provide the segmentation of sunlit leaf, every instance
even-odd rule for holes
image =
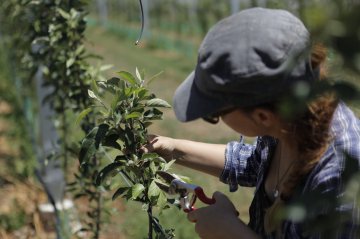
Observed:
[[[122,71],[118,72],[118,75],[123,79],[130,83],[130,85],[134,86],[139,84],[139,83],[136,79],[131,73],[125,71]]]
[[[148,190],[148,197],[151,197],[155,196],[157,197],[160,193],[161,190],[160,189],[157,185],[155,180],[153,180],[150,184]]]
[[[110,64],[107,65],[102,65],[99,70],[101,71],[105,71],[110,69],[114,66]]]
[[[100,102],[102,101],[97,97],[93,91],[89,90],[88,91],[88,95],[92,98],[98,100]]]
[[[166,194],[162,191],[159,192],[158,202],[158,206],[161,208],[165,207],[167,204],[167,199]]]
[[[143,78],[142,78],[140,73],[137,67],[136,68],[136,75],[140,83],[141,82],[143,81]]]
[[[141,112],[132,112],[132,113],[125,115],[125,119],[139,118],[143,115],[142,114]]]
[[[70,20],[70,14],[60,8],[56,8],[56,11],[64,18],[68,20],[69,18]]]
[[[160,156],[156,153],[144,153],[141,158],[141,160],[150,160],[156,158],[157,158]]]
[[[138,183],[138,184],[133,185],[132,188],[132,194],[131,198],[134,199],[135,199],[143,192],[145,188],[143,184]]]
[[[146,102],[146,106],[151,107],[162,107],[171,108],[171,105],[164,100],[157,98],[153,98],[155,99],[152,99]]]
[[[163,170],[165,171],[169,170],[172,165],[176,162],[176,160],[172,160],[170,161],[164,165]]]

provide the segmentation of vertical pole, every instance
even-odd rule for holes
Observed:
[[[230,0],[231,6],[231,13],[234,14],[238,12],[239,12],[240,8],[240,0]]]
[[[96,0],[101,24],[104,26],[107,24],[108,19],[108,15],[107,0]]]
[[[149,0],[143,0],[143,4],[144,18],[144,36],[145,38],[149,37],[150,33],[150,24],[149,19],[150,21],[149,14]]]
[[[35,76],[37,97],[38,98],[37,103],[39,107],[39,117],[38,121],[39,125],[39,144],[38,153],[40,172],[42,173],[43,179],[49,188],[51,195],[56,202],[61,202],[63,199],[65,188],[65,184],[64,175],[61,169],[60,164],[57,159],[52,159],[48,162],[45,162],[45,159],[50,155],[55,155],[59,153],[58,144],[59,138],[54,125],[53,120],[55,114],[49,103],[44,103],[44,99],[48,94],[52,92],[51,87],[44,87],[44,81],[42,73],[42,67],[40,66]]]
[[[42,66],[39,66],[35,76],[37,99],[37,103],[39,107],[39,117],[38,121],[39,125],[39,135],[37,153],[38,162],[39,164],[36,173],[39,180],[42,184],[46,192],[50,202],[54,208],[56,223],[57,238],[61,239],[62,225],[59,213],[56,206],[59,203],[63,201],[65,190],[65,184],[64,174],[60,166],[59,160],[53,159],[49,160],[49,162],[45,162],[45,159],[50,155],[58,153],[57,143],[59,140],[52,118],[56,115],[48,102],[44,103],[45,97],[52,92],[51,87],[44,87],[44,80],[42,70]]]

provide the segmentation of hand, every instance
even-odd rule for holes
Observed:
[[[214,192],[213,197],[216,201],[216,203],[207,207],[201,208],[188,213],[188,219],[192,222],[196,222],[195,230],[202,239],[234,238],[239,238],[239,232],[244,225],[238,217],[238,213],[235,208],[231,201],[223,194],[219,192]]]
[[[144,153],[151,152],[155,152],[157,153],[167,161],[171,161],[174,157],[175,143],[175,139],[172,138],[155,135],[149,135],[148,138],[148,143],[142,147],[142,149]]]

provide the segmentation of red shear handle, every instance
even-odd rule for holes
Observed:
[[[204,203],[210,205],[215,203],[216,202],[214,198],[210,198],[206,196],[202,188],[200,187],[198,187],[194,189],[194,192],[197,197]]]

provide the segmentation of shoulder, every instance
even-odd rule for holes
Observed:
[[[339,191],[348,173],[355,173],[360,172],[360,121],[352,111],[341,101],[335,112],[332,120],[331,129],[332,139],[327,150],[318,163],[309,175],[307,181],[307,186],[308,190],[320,189],[324,191],[333,190]]]
[[[336,153],[345,153],[350,156],[359,160],[360,162],[360,122],[359,118],[355,115],[353,111],[342,102],[340,102],[335,112],[332,120],[331,129],[331,133],[333,137],[333,142],[335,149]]]

